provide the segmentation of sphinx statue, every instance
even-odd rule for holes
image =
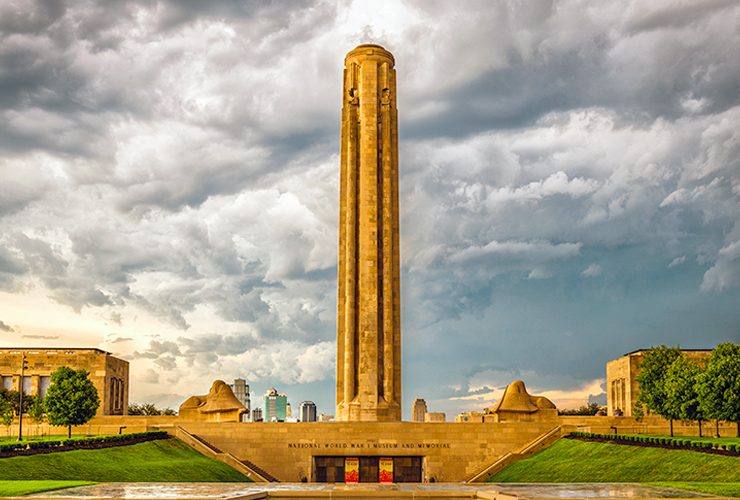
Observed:
[[[508,385],[505,390],[500,401],[490,409],[486,410],[486,417],[494,422],[534,422],[557,419],[557,408],[550,400],[542,396],[533,396],[528,393],[523,381],[517,380]]]
[[[199,396],[192,396],[183,402],[179,408],[179,415],[182,420],[217,422],[228,422],[241,421],[242,415],[246,412],[246,408],[235,396],[231,388],[223,380],[215,380],[212,385],[207,395]]]

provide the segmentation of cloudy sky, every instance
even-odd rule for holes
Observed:
[[[508,382],[522,377],[532,391],[550,396],[562,406],[576,406],[602,390],[606,362],[634,349],[665,343],[690,348],[740,339],[740,5],[735,0],[617,1],[376,1],[335,2],[7,0],[0,2],[0,346],[96,346],[131,361],[131,400],[177,406],[187,395],[206,392],[213,378],[245,377],[258,395],[274,384],[294,403],[312,398],[323,412],[333,413],[341,76],[344,54],[360,42],[379,42],[395,54],[398,73],[401,195],[404,414],[415,397],[426,397],[431,410],[453,413],[490,405]]]

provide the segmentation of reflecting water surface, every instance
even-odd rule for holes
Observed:
[[[525,498],[699,498],[709,496],[698,493],[668,488],[651,487],[633,483],[539,483],[535,484],[500,483],[492,485],[498,492]]]
[[[363,491],[372,492],[375,499],[379,498],[377,492],[388,492],[380,498],[434,497],[436,491],[447,500],[475,498],[476,492],[497,492],[522,498],[595,498],[699,498],[708,496],[682,490],[651,487],[628,483],[564,483],[516,484],[512,483],[480,484],[443,483],[427,484],[358,484],[354,485],[310,483],[106,483],[95,485],[70,488],[34,495],[49,498],[59,497],[72,498],[179,499],[200,498],[210,499],[231,498],[262,492],[268,493],[270,500],[282,500],[281,492],[291,492],[291,499],[298,492],[305,492],[311,496],[341,497],[343,492],[353,492],[353,498],[358,499],[357,493]],[[451,496],[451,492],[460,492],[458,497]]]

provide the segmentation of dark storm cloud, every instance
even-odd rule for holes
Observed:
[[[21,258],[17,254],[17,252],[11,253],[4,246],[0,246],[0,290],[15,290],[18,283],[18,279],[24,275],[28,269],[24,264]]]
[[[62,0],[37,0],[39,1],[13,2],[7,2],[0,6],[0,33],[34,33],[45,30],[63,15],[65,8],[65,2]]]
[[[49,340],[55,340],[60,338],[60,336],[56,335],[22,335],[22,338],[36,339]]]
[[[530,126],[547,113],[587,107],[604,107],[615,111],[631,122],[649,123],[657,118],[677,119],[686,114],[688,103],[700,103],[702,113],[718,113],[740,104],[740,64],[723,42],[724,36],[733,37],[733,23],[723,18],[737,16],[736,2],[718,1],[685,4],[679,9],[668,8],[658,9],[643,17],[637,12],[622,25],[616,24],[610,33],[585,29],[579,44],[559,44],[548,23],[557,23],[558,10],[536,16],[542,30],[534,35],[534,46],[526,54],[516,47],[517,16],[503,16],[504,25],[512,34],[505,47],[505,62],[456,87],[439,92],[411,95],[411,102],[419,106],[431,100],[440,104],[438,113],[411,118],[402,130],[405,136],[411,138],[463,137],[493,129],[506,129]],[[689,33],[676,29],[688,24],[699,28]],[[491,45],[496,40],[485,40]]]
[[[191,365],[195,362],[208,363],[216,362],[220,358],[226,356],[238,356],[259,345],[254,339],[247,335],[226,335],[209,334],[194,338],[190,338],[180,337],[177,342],[184,346],[182,355],[187,365]]]
[[[339,128],[342,57],[356,42],[381,41],[396,55],[399,91],[404,331],[408,394],[449,398],[484,397],[517,377],[540,389],[581,387],[603,376],[604,361],[650,342],[706,347],[733,335],[740,282],[740,61],[729,48],[737,44],[740,9],[735,2],[512,2],[389,2],[393,17],[379,17],[383,7],[323,2],[133,1],[17,2],[0,4],[0,286],[10,291],[35,289],[83,314],[89,309],[125,329],[146,314],[180,330],[156,338],[120,337],[108,341],[128,347],[150,383],[187,384],[195,371],[237,376],[330,392],[334,337]]]
[[[737,6],[733,0],[706,0],[699,2],[675,2],[667,6],[658,5],[649,7],[644,15],[637,15],[627,21],[626,28],[629,33],[670,28],[680,28],[692,24],[696,24],[708,16],[727,8]]]
[[[264,36],[270,33],[287,29],[289,25],[288,21],[292,13],[302,12],[315,6],[319,2],[301,0],[288,4],[277,2],[265,2],[258,0],[238,1],[224,0],[209,2],[202,2],[198,0],[188,0],[180,1],[175,0],[162,2],[162,12],[159,22],[161,29],[171,29],[185,23],[204,18],[234,20],[259,18],[265,21],[263,30],[255,34],[259,36]]]
[[[106,343],[112,343],[110,344],[119,343],[129,342],[135,339],[128,337],[115,337],[110,340],[106,340]]]

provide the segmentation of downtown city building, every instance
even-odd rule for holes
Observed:
[[[299,410],[299,416],[300,422],[317,422],[317,409],[316,404],[312,401],[304,401],[300,403]]]

